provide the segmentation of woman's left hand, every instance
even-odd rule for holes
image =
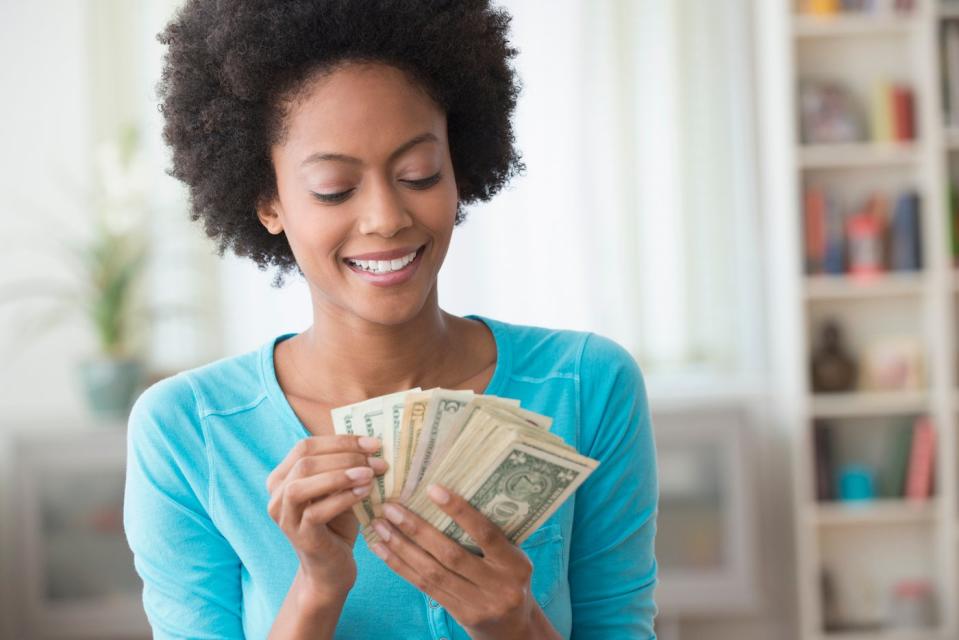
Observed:
[[[461,497],[433,484],[428,491],[429,497],[467,533],[483,551],[483,557],[475,556],[409,510],[392,503],[384,504],[384,514],[389,522],[374,519],[373,526],[384,542],[375,544],[372,549],[390,568],[436,601],[475,639],[560,638],[529,590],[533,566],[523,551],[511,543],[498,527]]]

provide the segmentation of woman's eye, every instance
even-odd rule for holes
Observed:
[[[354,189],[351,189],[343,192],[331,194],[324,194],[313,192],[311,192],[314,197],[320,201],[326,203],[337,203],[345,200]]]
[[[326,203],[338,203],[344,201],[356,188],[341,192],[330,194],[324,194],[311,192],[314,197],[321,202]],[[412,188],[418,190],[426,189],[436,184],[442,176],[440,172],[430,177],[418,180],[403,180]]]
[[[437,183],[441,177],[441,173],[436,173],[438,174],[419,180],[410,180],[404,181],[415,189],[425,189],[430,187]]]

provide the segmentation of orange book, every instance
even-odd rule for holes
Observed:
[[[826,212],[825,196],[821,188],[812,187],[807,189],[805,193],[804,219],[806,274],[814,274],[822,272],[825,257],[826,245],[826,224],[825,220]]]
[[[804,12],[815,15],[835,15],[839,13],[841,8],[839,0],[807,0],[804,4]]]
[[[910,500],[923,500],[929,498],[932,494],[934,474],[935,442],[935,430],[931,419],[925,415],[916,419],[913,429],[913,433],[907,473],[905,497]]]

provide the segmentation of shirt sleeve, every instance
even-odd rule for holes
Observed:
[[[583,348],[580,367],[581,451],[601,462],[576,493],[569,570],[573,624],[572,637],[577,639],[628,638],[646,640],[655,638],[653,622],[658,610],[654,600],[654,590],[658,580],[654,544],[658,506],[658,486],[655,447],[644,381],[638,365],[630,354],[613,340],[590,333]]]
[[[141,394],[131,411],[128,424],[126,475],[123,512],[125,534],[134,556],[135,569],[143,582],[142,602],[156,639],[204,639],[243,638],[241,614],[240,562],[233,548],[217,529],[209,514],[209,468],[204,437],[195,395],[189,380],[180,374],[159,382]]]

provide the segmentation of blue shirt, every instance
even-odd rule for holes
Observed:
[[[282,334],[252,352],[213,362],[166,378],[141,393],[129,417],[124,514],[125,533],[143,584],[142,600],[156,638],[267,638],[297,571],[298,560],[292,545],[267,512],[266,478],[299,440],[311,435],[294,412],[275,378],[274,344],[296,334]],[[520,546],[534,564],[530,591],[563,637],[652,639],[657,571],[654,549],[658,495],[654,442],[643,378],[635,360],[618,343],[593,333],[515,325],[474,315],[493,331],[498,361],[485,393],[519,399],[522,407],[554,417],[552,432],[601,464],[564,505]],[[359,575],[343,607],[336,638],[467,639],[468,635],[439,605],[396,574],[368,549],[359,535],[354,553]]]

